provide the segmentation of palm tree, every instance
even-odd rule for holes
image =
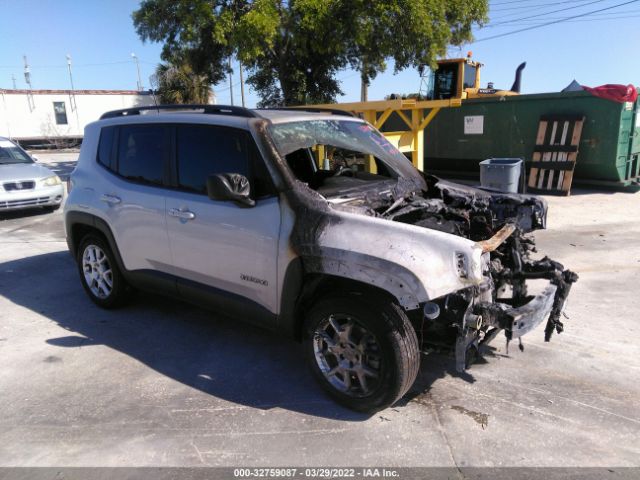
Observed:
[[[159,97],[162,104],[205,104],[209,103],[212,92],[207,76],[201,74],[195,73],[192,67],[187,63],[174,64],[174,63],[158,64],[155,74]]]

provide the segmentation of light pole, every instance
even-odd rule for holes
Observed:
[[[230,55],[228,61],[229,71],[229,75],[230,95],[230,102],[233,107],[234,104],[233,90],[232,75],[232,64],[231,57]]]
[[[25,82],[28,86],[30,90],[32,89],[31,82],[30,68],[27,59],[26,55],[23,55],[24,65],[24,74]]]
[[[244,84],[243,73],[243,69],[241,61],[240,60],[239,65],[240,80],[241,96],[242,106],[244,109],[245,105],[245,99]]]
[[[32,89],[30,69],[27,59],[26,55],[23,55],[24,65],[24,73],[25,83],[27,84],[28,88],[27,98],[29,107],[32,113],[35,108],[35,104],[32,93]]]
[[[68,68],[69,73],[71,90],[69,96],[71,109],[75,112],[77,126],[79,130],[80,128],[79,117],[77,109],[77,105],[76,101],[74,84],[73,81],[72,70],[71,66],[72,66],[71,58],[70,54],[67,54],[66,57]]]
[[[71,89],[70,98],[72,109],[75,109],[75,102],[74,100],[75,96],[74,92],[74,88],[71,64],[72,66],[71,58],[70,54],[67,54],[66,57],[68,68],[70,80]]]
[[[140,71],[139,62],[138,58],[136,54],[132,52],[131,55],[136,65],[137,71],[137,87],[138,91],[144,90],[143,89],[143,84],[142,86]]]

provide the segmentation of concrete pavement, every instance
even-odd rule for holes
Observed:
[[[578,272],[581,277],[571,293],[565,332],[544,344],[542,326],[524,338],[524,353],[514,345],[507,354],[502,336],[494,342],[495,351],[461,377],[454,373],[453,359],[438,355],[425,356],[415,389],[398,405],[370,417],[345,410],[326,398],[307,372],[298,344],[191,306],[153,295],[139,295],[131,305],[116,311],[100,311],[84,296],[74,262],[66,251],[61,212],[4,215],[0,225],[0,466],[283,466],[445,466],[449,467],[516,466],[640,466],[640,315],[640,194],[577,192],[570,198],[550,198],[550,229],[536,234],[539,250]]]

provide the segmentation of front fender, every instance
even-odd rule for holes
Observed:
[[[318,247],[303,252],[302,259],[305,272],[310,273],[323,273],[358,281],[383,289],[393,295],[401,306],[408,310],[418,308],[419,303],[428,297],[420,280],[409,270],[402,266],[381,258],[357,252],[328,247]]]
[[[314,244],[300,245],[299,252],[303,260],[305,271],[331,274],[360,281],[383,289],[391,293],[405,309],[415,309],[421,303],[482,282],[482,250],[472,241],[445,233],[388,220],[345,212],[336,212],[335,220],[324,225]],[[463,262],[467,276],[460,275],[458,262]]]

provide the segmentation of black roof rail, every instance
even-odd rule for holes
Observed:
[[[207,114],[227,115],[251,118],[259,117],[259,115],[253,111],[243,107],[224,105],[196,104],[174,104],[170,105],[144,106],[116,110],[105,112],[100,118],[101,120],[111,118],[134,115],[139,115],[144,111],[156,111],[159,113],[164,110],[202,110],[202,113]]]
[[[256,109],[257,111],[264,110],[277,110],[294,111],[298,111],[314,113],[330,113],[336,115],[346,116],[353,117],[358,117],[354,113],[347,111],[333,108],[323,107],[316,107],[311,106],[307,107],[276,107],[268,108]]]

